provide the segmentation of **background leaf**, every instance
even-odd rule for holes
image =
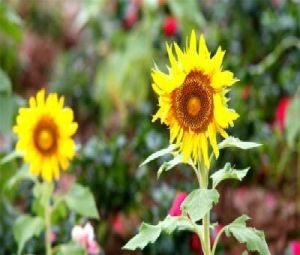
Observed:
[[[44,228],[44,222],[42,218],[38,217],[34,217],[27,215],[21,215],[16,221],[13,229],[14,237],[18,244],[18,254],[21,254],[22,251],[26,242],[35,236],[39,236]]]
[[[97,209],[95,201],[91,192],[89,188],[85,187],[82,186],[78,184],[74,184],[71,189],[68,193],[65,198],[66,203],[69,208],[70,209],[83,216],[92,218],[99,219],[99,215]]]

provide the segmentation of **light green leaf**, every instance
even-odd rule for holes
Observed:
[[[1,12],[0,19],[0,35],[4,34],[17,42],[20,42],[22,38],[21,21],[20,17],[17,14],[10,6],[0,1],[0,14]]]
[[[189,220],[187,216],[181,215],[183,216],[172,216],[168,215],[164,220],[159,222],[159,226],[162,228],[162,231],[168,234],[172,234],[175,230],[193,230],[194,227]]]
[[[187,197],[183,202],[181,206],[181,208],[183,212],[183,214],[187,214],[191,219],[191,220],[195,222],[201,219],[210,211],[213,206],[213,204],[218,202],[219,198],[219,193],[214,189],[197,189],[190,193]]]
[[[158,238],[160,235],[162,230],[160,226],[158,225],[151,225],[144,223],[143,222],[139,230],[139,233],[130,240],[123,248],[123,249],[130,250],[134,250],[138,248],[143,249],[146,245],[150,243],[154,243]]]
[[[37,180],[37,178],[29,173],[27,165],[23,165],[23,167],[14,175],[7,181],[6,186],[5,188],[10,189],[14,186],[19,182],[25,180],[30,180],[34,182],[38,181]]]
[[[11,82],[9,78],[4,71],[0,68],[0,93],[10,94],[11,92]]]
[[[13,230],[14,237],[15,239],[18,244],[18,254],[21,254],[22,251],[26,242],[30,240],[32,237],[40,235],[44,228],[44,222],[42,218],[38,217],[33,217],[29,215],[23,215],[19,217],[18,217],[14,225]]]
[[[55,251],[57,251],[53,253],[56,255],[71,255],[69,254],[76,255],[86,255],[86,253],[83,247],[83,246],[80,245],[74,242],[70,242],[70,243],[60,245],[56,247],[55,246]]]
[[[169,171],[170,170],[174,167],[179,164],[184,163],[182,160],[182,155],[178,155],[171,160],[163,163],[160,167],[157,173],[157,178],[159,178],[161,174],[165,171]]]
[[[9,133],[11,130],[13,114],[14,107],[14,103],[11,91],[11,83],[9,78],[4,71],[0,68],[0,114],[1,118],[0,127],[0,132],[7,133]],[[1,12],[1,5],[0,7],[0,14]],[[0,22],[0,28],[1,26],[1,21]],[[1,20],[1,16],[0,19]]]
[[[187,216],[172,216],[168,215],[163,221],[161,221],[156,225],[151,225],[144,223],[143,222],[141,226],[138,234],[131,239],[123,248],[123,249],[130,250],[134,250],[139,248],[142,249],[147,245],[150,243],[154,243],[158,238],[162,232],[164,232],[168,234],[172,234],[175,230],[188,230],[192,231],[194,228]]]
[[[0,160],[0,165],[2,165],[10,162],[17,158],[22,157],[23,154],[20,152],[15,150],[13,151],[12,152],[8,154]]]
[[[242,141],[239,139],[231,136],[229,137],[218,144],[219,149],[227,148],[228,147],[232,147],[239,148],[245,150],[254,148],[262,146],[261,145],[261,144],[253,142],[248,142]]]
[[[236,179],[241,181],[247,174],[247,173],[250,168],[239,170],[232,168],[231,164],[230,163],[226,163],[223,169],[221,169],[212,174],[211,177],[213,181],[213,188],[217,188],[215,187],[222,181],[228,179]]]
[[[241,243],[245,243],[249,251],[257,251],[259,254],[264,255],[271,255],[266,242],[265,237],[263,232],[255,229],[256,228],[247,227],[246,225],[246,221],[249,220],[249,216],[244,215],[238,218],[230,224],[226,226],[225,227],[225,232],[227,236],[232,235]]]
[[[140,167],[145,165],[154,160],[155,159],[156,159],[165,155],[168,154],[172,153],[176,147],[176,146],[172,144],[166,148],[163,149],[156,152],[152,154],[148,157],[147,157],[145,161],[141,163]]]
[[[66,203],[69,208],[70,209],[83,216],[92,218],[99,219],[99,216],[95,201],[93,195],[88,187],[84,187],[78,184],[74,184],[71,189],[68,193],[65,198]]]

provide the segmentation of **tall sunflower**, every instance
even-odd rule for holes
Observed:
[[[232,72],[226,70],[222,70],[222,64],[224,53],[220,47],[212,58],[202,34],[198,44],[195,33],[196,32],[192,31],[185,50],[181,50],[175,42],[172,46],[166,45],[170,63],[167,74],[156,68],[152,71],[153,82],[152,86],[159,99],[159,109],[153,117],[153,121],[159,119],[170,128],[170,143],[175,143],[182,154],[185,161],[191,159],[195,162],[202,159],[208,168],[210,163],[208,155],[209,144],[211,144],[215,157],[219,157],[219,153],[216,136],[219,132],[225,139],[228,135],[225,129],[233,125],[233,121],[237,119],[239,115],[233,110],[228,108],[227,103],[229,99],[225,96],[231,86],[237,81]]]
[[[73,112],[71,108],[64,108],[64,97],[57,98],[59,97],[56,93],[52,93],[45,99],[45,90],[40,90],[35,97],[31,97],[29,101],[29,107],[19,109],[19,113],[17,117],[17,123],[13,130],[19,137],[16,147],[16,149],[24,154],[24,161],[30,164],[30,172],[35,175],[41,175],[42,178],[47,181],[51,181],[54,179],[58,179],[60,175],[60,169],[64,170],[68,168],[69,162],[75,155],[75,143],[72,137],[75,133],[78,127],[77,123],[73,122]]]

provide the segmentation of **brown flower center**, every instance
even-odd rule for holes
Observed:
[[[48,117],[43,117],[37,124],[34,131],[34,142],[37,149],[42,153],[47,155],[52,153],[56,151],[57,145],[58,134],[56,125],[52,119]]]
[[[186,77],[182,85],[176,89],[172,93],[172,109],[175,116],[181,126],[185,130],[191,130],[197,133],[203,132],[207,128],[213,117],[213,112],[214,108],[213,101],[213,89],[210,85],[210,81],[208,76],[204,75],[201,71],[191,71]]]

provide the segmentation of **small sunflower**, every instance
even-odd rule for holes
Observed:
[[[219,47],[215,55],[211,58],[203,35],[200,35],[199,46],[197,42],[195,33],[193,30],[184,52],[175,42],[172,46],[166,45],[170,63],[167,74],[156,68],[152,71],[153,82],[152,86],[159,99],[159,109],[153,117],[153,121],[159,119],[170,128],[170,143],[175,143],[182,154],[185,161],[192,159],[194,163],[202,159],[208,168],[210,164],[208,155],[209,145],[210,142],[215,156],[218,157],[219,153],[216,136],[219,132],[225,139],[228,135],[225,129],[233,125],[233,121],[237,119],[239,115],[233,110],[228,108],[226,94],[229,90],[228,88],[237,81],[232,72],[226,70],[222,70],[222,65],[223,57],[225,52]],[[175,55],[173,49],[175,49]]]
[[[13,130],[18,136],[19,139],[16,146],[16,149],[24,154],[24,161],[30,164],[30,172],[35,175],[41,175],[42,178],[47,181],[51,181],[54,179],[58,179],[60,175],[60,169],[66,170],[69,165],[69,161],[75,156],[75,143],[72,137],[75,133],[78,127],[77,123],[73,122],[73,112],[71,108],[64,108],[64,97],[57,98],[59,97],[56,93],[51,93],[45,100],[45,90],[40,90],[35,97],[30,98],[28,108],[21,108],[17,117],[17,123]]]

